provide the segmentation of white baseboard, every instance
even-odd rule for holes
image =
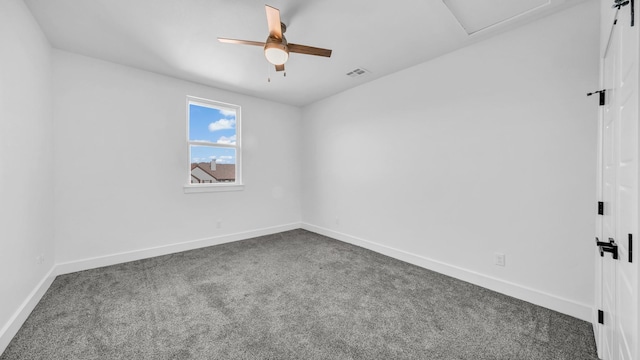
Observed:
[[[59,275],[107,266],[133,261],[191,250],[211,246],[282,232],[302,228],[300,223],[287,224],[230,234],[172,244],[118,253],[56,264],[56,274]]]
[[[514,283],[479,273],[475,271],[452,265],[391,247],[366,240],[307,223],[302,222],[303,229],[358,246],[434,271],[522,300],[565,314],[569,315],[588,322],[592,321],[593,310],[591,306]]]
[[[56,276],[55,271],[55,264],[31,292],[9,320],[0,330],[0,355],[2,354],[13,338],[51,285]]]

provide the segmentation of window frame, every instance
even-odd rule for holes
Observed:
[[[186,183],[183,188],[185,193],[217,192],[220,191],[240,191],[244,189],[244,185],[242,181],[241,124],[241,107],[238,105],[216,101],[204,98],[191,96],[187,96],[186,103],[186,140],[187,152]],[[190,140],[190,105],[206,107],[216,109],[230,109],[236,112],[235,120],[236,144],[222,144],[210,142],[194,141]],[[203,146],[217,148],[226,148],[235,150],[235,181],[232,183],[225,182],[217,183],[191,183],[191,146]]]

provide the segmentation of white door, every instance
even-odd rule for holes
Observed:
[[[604,317],[604,324],[594,323],[599,356],[605,360],[638,360],[639,350],[639,302],[638,289],[639,285],[638,246],[638,205],[640,201],[638,194],[638,140],[640,136],[638,124],[638,105],[639,55],[640,47],[637,23],[632,28],[630,5],[618,11],[616,21],[601,24],[610,33],[602,63],[602,84],[607,93],[600,126],[600,145],[601,199],[604,203],[604,213],[598,225],[598,236],[602,242],[614,241],[617,246],[617,259],[609,252],[604,252],[604,256],[597,255],[596,302]],[[606,1],[602,11],[610,11],[611,2]],[[634,253],[630,252],[630,246],[634,247]]]

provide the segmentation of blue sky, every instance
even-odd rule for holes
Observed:
[[[190,116],[189,123],[189,140],[194,141],[203,141],[221,144],[235,144],[236,140],[236,117],[235,110],[217,109],[190,104],[189,112]],[[209,162],[215,157],[217,163],[235,164],[236,160],[235,149],[229,148],[222,148],[203,146],[191,146],[191,162]]]

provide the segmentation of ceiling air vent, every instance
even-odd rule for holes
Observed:
[[[360,77],[370,73],[369,71],[363,68],[357,68],[353,70],[348,72],[346,75],[351,77],[354,78]]]

